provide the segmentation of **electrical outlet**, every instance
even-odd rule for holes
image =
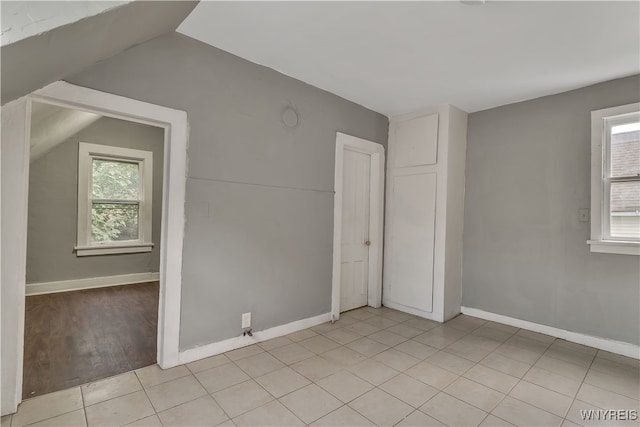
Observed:
[[[581,208],[583,209],[579,209],[579,222],[588,222],[589,220],[589,209],[587,208]]]
[[[242,316],[242,328],[250,328],[251,326],[251,312],[247,312],[249,313],[243,313]]]

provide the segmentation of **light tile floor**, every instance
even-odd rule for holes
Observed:
[[[54,426],[213,426],[217,425],[278,426],[351,426],[520,425],[525,426],[623,425],[640,426],[639,421],[583,421],[579,411],[593,409],[639,410],[640,363],[636,360],[531,332],[462,315],[443,325],[386,308],[375,309],[366,307],[343,314],[341,320],[163,371],[156,365],[83,386],[23,401],[15,415],[2,418],[2,427],[31,425]]]

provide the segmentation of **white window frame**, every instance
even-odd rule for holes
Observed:
[[[153,250],[152,233],[152,201],[153,153],[148,151],[79,142],[78,171],[78,219],[76,256],[87,256],[149,252]],[[91,235],[92,183],[94,159],[132,162],[138,164],[139,176],[139,213],[138,222],[139,232],[138,239],[119,242],[91,242]]]
[[[610,229],[610,202],[609,191],[612,180],[608,177],[610,132],[612,126],[618,124],[623,120],[640,117],[640,102],[621,106],[592,111],[591,116],[591,238],[588,242],[591,252],[633,255],[640,255],[640,241],[617,238],[613,238],[609,235]]]

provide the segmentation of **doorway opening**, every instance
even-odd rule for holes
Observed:
[[[380,144],[337,132],[336,143],[334,214],[334,234],[332,290],[332,320],[338,320],[341,312],[367,305],[380,308],[381,303],[384,194],[384,147]]]
[[[31,107],[25,317],[23,399],[84,384],[156,363],[163,178],[164,128],[33,100]]]
[[[161,128],[163,135],[164,159],[161,169],[165,178],[162,184],[162,214],[160,229],[159,292],[157,306],[157,336],[156,357],[158,365],[165,369],[180,364],[179,342],[183,237],[184,233],[184,209],[187,162],[186,152],[188,132],[186,112],[72,85],[64,82],[56,82],[27,96],[2,105],[2,256],[3,260],[2,275],[3,346],[2,413],[14,413],[22,399],[26,288],[27,222],[29,183],[31,116],[32,104],[36,102],[74,109],[103,116]]]

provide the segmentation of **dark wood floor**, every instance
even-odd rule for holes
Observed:
[[[143,283],[70,292],[30,296],[26,298],[23,399],[76,386],[156,363],[156,353],[159,282]]]

